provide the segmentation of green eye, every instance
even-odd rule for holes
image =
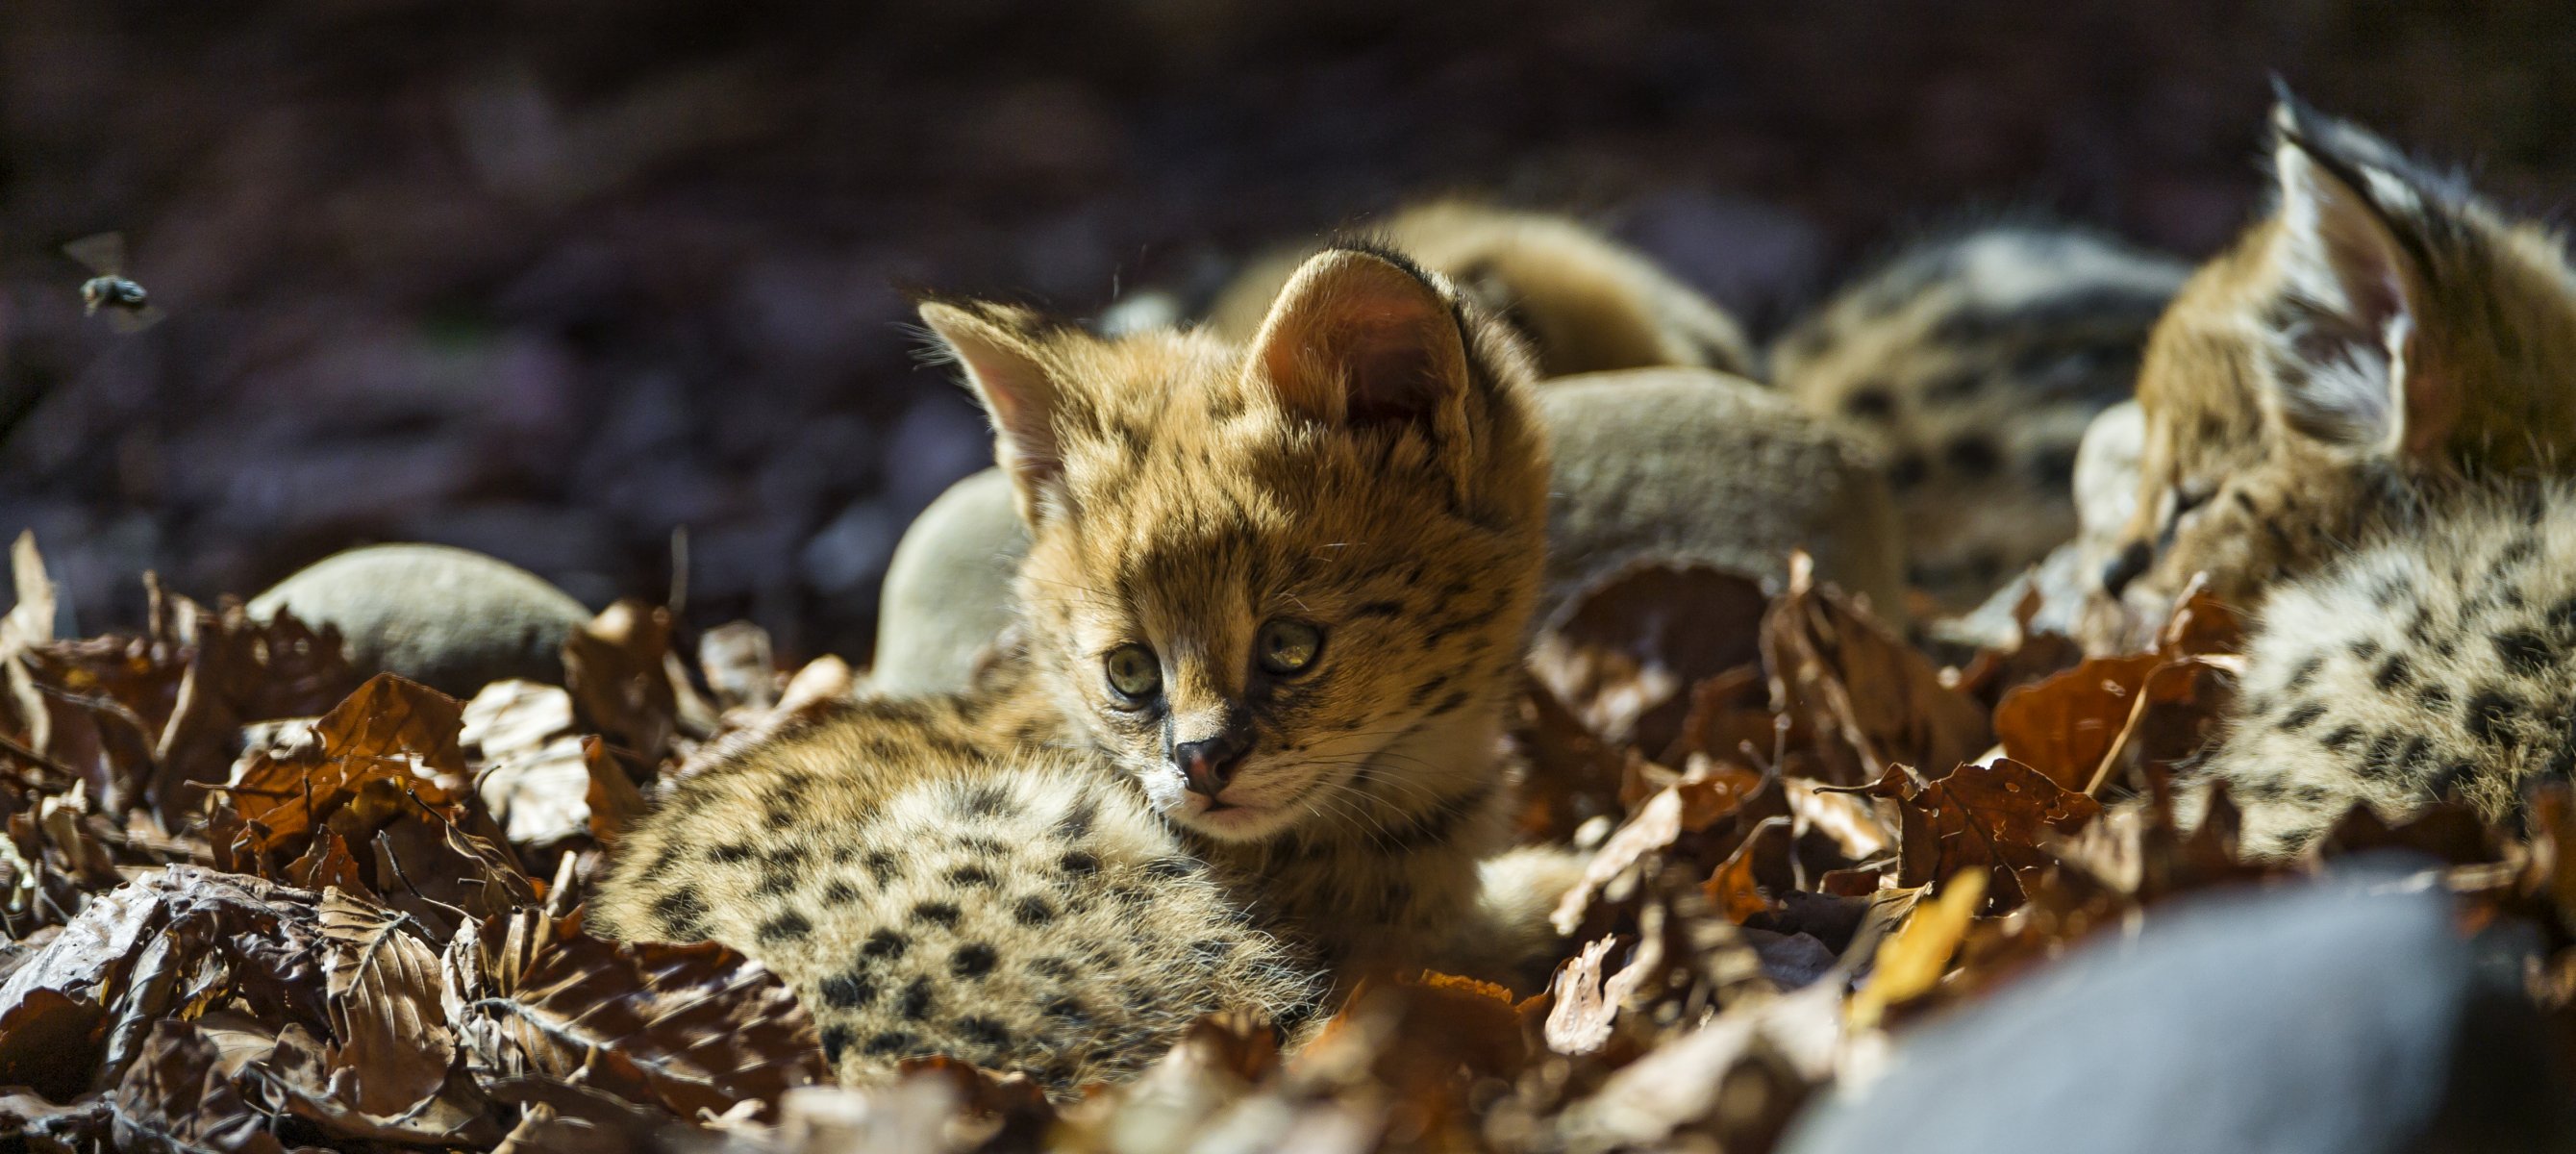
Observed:
[[[1312,625],[1285,619],[1275,619],[1263,625],[1256,639],[1256,656],[1261,667],[1268,672],[1283,675],[1299,673],[1310,667],[1319,656],[1322,639],[1321,631]]]
[[[1103,660],[1107,683],[1116,695],[1131,703],[1141,702],[1155,696],[1161,688],[1161,673],[1157,659],[1151,650],[1142,645],[1129,644],[1110,651]]]

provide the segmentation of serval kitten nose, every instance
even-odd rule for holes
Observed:
[[[1172,761],[1182,772],[1188,789],[1214,800],[1228,783],[1248,752],[1251,744],[1249,735],[1243,730],[1228,729],[1208,739],[1176,745],[1172,751]]]

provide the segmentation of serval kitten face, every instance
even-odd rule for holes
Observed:
[[[2138,643],[2195,573],[2207,572],[2212,592],[2251,608],[2270,584],[2317,570],[2424,480],[2457,474],[2545,471],[2576,437],[2576,295],[2558,237],[2538,225],[2505,219],[2450,176],[2426,170],[2363,130],[2324,118],[2286,98],[2275,113],[2276,211],[2188,283],[2151,335],[2137,390],[2146,425],[2138,505],[2088,616],[2087,645],[2110,650]]]
[[[1107,340],[994,305],[925,304],[924,319],[955,353],[997,424],[999,451],[1034,539],[1016,591],[1036,676],[1083,736],[1136,778],[1151,801],[1178,824],[1220,841],[1254,841],[1286,831],[1386,831],[1439,811],[1462,811],[1495,790],[1499,721],[1517,683],[1520,645],[1542,571],[1547,467],[1542,431],[1526,406],[1527,358],[1508,332],[1467,305],[1443,279],[1384,252],[1333,248],[1302,265],[1249,343],[1236,345],[1203,331],[1149,331]]]

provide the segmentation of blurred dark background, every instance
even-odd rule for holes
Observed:
[[[2488,191],[2529,211],[2554,211],[2576,165],[2576,6],[2557,0],[2438,5],[2100,0],[1814,0],[1793,4],[1146,0],[1095,3],[685,4],[659,0],[283,0],[272,2],[0,1],[0,531],[34,528],[90,632],[136,620],[147,567],[198,597],[252,591],[347,544],[414,538],[476,547],[540,571],[591,603],[669,588],[672,528],[688,526],[690,619],[756,618],[793,654],[867,652],[883,563],[912,514],[989,454],[979,414],[917,354],[902,285],[997,294],[1085,314],[1138,284],[1205,284],[1234,256],[1441,190],[1582,210],[1660,257],[1764,332],[1906,230],[1976,211],[2043,209],[2196,256],[2224,241],[2260,196],[2257,143],[2273,71],[2315,102],[2477,172]],[[108,229],[130,234],[134,271],[172,316],[135,339],[83,320],[63,242]]]

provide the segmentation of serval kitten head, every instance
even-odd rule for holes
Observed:
[[[2109,650],[2136,644],[2195,573],[2207,573],[2211,592],[2250,607],[2269,584],[2315,569],[2422,482],[2467,471],[2510,472],[2541,467],[2576,436],[2576,296],[2558,236],[2539,225],[2504,218],[2452,176],[2424,169],[2369,132],[2318,115],[2284,94],[2273,118],[2277,203],[2271,215],[2193,277],[2154,329],[2137,386],[2146,425],[2138,504],[2087,615],[2087,644]]]
[[[1016,587],[1030,656],[1060,709],[1177,823],[1223,841],[1252,841],[1286,831],[1385,830],[1493,791],[1500,717],[1516,688],[1521,644],[1543,565],[1547,454],[1524,391],[1532,374],[1520,345],[1438,277],[1386,252],[1336,247],[1303,263],[1248,343],[1234,344],[1204,331],[1152,330],[1106,340],[999,305],[928,303],[921,310],[987,407],[1033,543]]]

